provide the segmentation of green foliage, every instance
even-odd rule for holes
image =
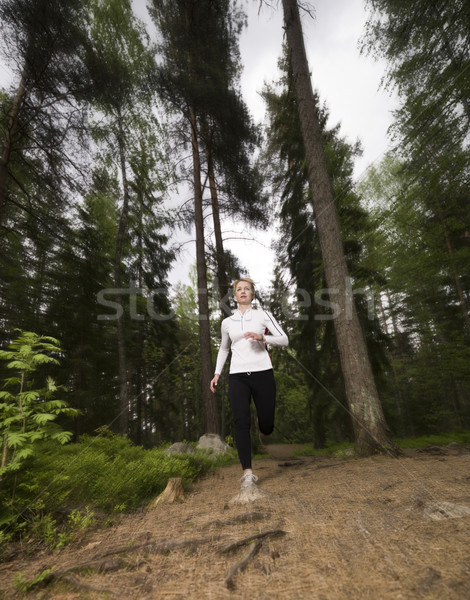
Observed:
[[[60,449],[49,441],[40,442],[39,451],[28,459],[27,468],[13,498],[8,487],[0,492],[0,503],[5,507],[0,516],[0,526],[6,534],[14,532],[24,538],[33,536],[52,548],[60,547],[70,542],[78,530],[91,524],[98,509],[109,514],[135,510],[163,491],[171,477],[182,477],[184,487],[216,466],[234,461],[234,453],[215,457],[200,451],[193,454],[166,454],[163,447],[148,450],[132,444],[127,438],[113,435],[96,437],[83,436],[78,443],[68,444]]]
[[[388,335],[388,343],[385,349],[389,357],[382,393],[389,422],[395,434],[400,436],[438,433],[470,425],[470,382],[468,366],[470,359],[470,330],[466,328],[464,315],[468,312],[464,295],[458,291],[468,289],[470,257],[468,240],[464,234],[470,215],[461,174],[448,172],[444,178],[436,178],[431,169],[417,177],[410,167],[388,154],[380,164],[370,167],[359,188],[368,207],[376,229],[369,237],[368,267],[384,273],[386,280],[385,285],[376,286],[376,297],[381,308],[382,324]]]
[[[308,445],[304,448],[294,453],[298,456],[304,455],[325,456],[333,455],[340,456],[345,456],[349,455],[349,452],[354,450],[354,444],[350,442],[345,442],[335,443],[330,442],[323,448],[316,448],[312,445]]]
[[[17,371],[17,376],[5,379],[5,387],[15,388],[13,392],[5,391],[0,392],[0,440],[3,450],[2,463],[0,469],[0,482],[7,473],[19,471],[25,460],[33,455],[40,440],[50,439],[63,444],[70,440],[71,433],[62,430],[60,426],[54,422],[60,414],[72,417],[77,416],[78,411],[67,407],[64,401],[52,398],[59,388],[51,377],[47,377],[45,387],[38,389],[30,389],[34,383],[32,376],[39,367],[46,364],[58,364],[58,360],[45,353],[60,353],[59,341],[54,338],[29,332],[20,332],[19,336],[10,344],[8,351],[0,350],[0,360],[9,361],[6,368]]]
[[[468,304],[470,284],[470,252],[468,225],[470,221],[469,182],[470,81],[468,68],[469,20],[468,3],[457,0],[442,2],[387,0],[367,0],[370,12],[363,40],[363,50],[389,63],[384,79],[388,85],[396,88],[401,105],[395,112],[395,122],[392,128],[397,142],[395,154],[387,156],[380,165],[371,167],[361,187],[373,212],[377,233],[371,241],[374,262],[387,278],[386,288],[379,291],[385,323],[391,334],[390,355],[391,361],[385,393],[394,431],[400,435],[432,434],[470,426],[470,382],[468,366],[470,359],[470,322]]]
[[[291,443],[300,443],[309,441],[313,438],[312,423],[309,407],[309,391],[307,386],[301,382],[295,377],[283,371],[276,371],[275,376],[277,393],[276,398],[276,427],[273,436],[273,441],[288,441]],[[282,439],[283,436],[288,439]]]
[[[79,531],[87,528],[96,522],[93,511],[87,506],[84,511],[75,508],[68,516],[65,524],[58,527],[57,520],[53,518],[51,514],[46,514],[42,515],[39,513],[34,517],[31,529],[31,533],[34,538],[45,543],[49,549],[54,549],[64,547],[70,543],[76,536]]]
[[[17,80],[25,78],[17,93],[0,95],[0,133],[11,129],[13,145],[8,164],[8,198],[1,215],[5,234],[0,241],[0,316],[2,320],[0,347],[9,343],[8,333],[16,326],[29,331],[46,331],[62,340],[63,355],[60,365],[50,365],[52,377],[68,383],[68,405],[84,410],[74,424],[77,433],[90,432],[115,418],[119,396],[116,392],[117,369],[115,321],[99,320],[106,311],[97,300],[99,293],[113,286],[114,256],[122,194],[116,159],[118,155],[117,121],[125,132],[126,170],[130,199],[129,219],[122,257],[123,287],[137,279],[144,290],[157,290],[152,307],[150,301],[139,313],[148,317],[151,307],[158,314],[167,315],[167,273],[172,256],[165,248],[168,221],[162,204],[168,181],[168,161],[161,148],[164,129],[151,82],[155,55],[144,26],[136,17],[130,0],[55,1],[37,0],[4,0],[0,2],[1,27],[0,46],[16,66]],[[130,374],[130,399],[140,398],[132,412],[138,416],[130,429],[136,440],[146,432],[155,432],[158,418],[153,415],[149,390],[156,376],[148,347],[166,345],[162,362],[174,359],[170,326],[150,317],[144,320],[126,319],[125,330]],[[16,105],[19,109],[18,122],[13,126],[11,111]],[[23,439],[11,438],[16,445]]]
[[[87,57],[87,66],[94,83],[93,93],[100,109],[116,114],[120,113],[123,109],[132,109],[136,100],[142,100],[149,88],[144,83],[145,78],[149,76],[153,68],[153,58],[148,46],[148,35],[142,22],[135,17],[130,0],[89,0],[92,14],[90,33],[90,39],[93,50]],[[103,135],[107,136],[104,129]]]
[[[55,568],[50,568],[42,571],[31,580],[29,581],[26,577],[22,572],[18,572],[15,577],[15,586],[18,591],[23,592],[27,592],[33,588],[37,585],[41,583],[51,575]]]
[[[400,447],[404,449],[409,448],[423,448],[430,445],[442,446],[451,443],[456,443],[460,445],[466,445],[470,444],[470,432],[454,431],[446,434],[436,435],[432,435],[408,438],[397,438],[395,440]]]
[[[394,441],[403,449],[423,448],[430,445],[441,446],[447,445],[450,443],[456,443],[460,445],[466,445],[470,444],[470,431],[454,431],[446,434],[421,436],[419,437],[394,438]],[[319,449],[313,447],[312,445],[308,445],[304,448],[296,452],[295,455],[311,455],[320,456],[331,455],[347,457],[354,449],[353,443],[343,442],[341,443],[329,443],[325,448]]]
[[[88,417],[87,431],[112,420],[102,414],[107,410],[115,414],[115,389],[111,394],[111,402],[107,402],[110,376],[114,380],[118,369],[122,396],[126,394],[133,405],[129,413],[136,416],[133,421],[129,419],[126,410],[121,410],[120,430],[131,435],[138,443],[156,443],[150,432],[158,430],[158,416],[153,409],[152,399],[164,397],[168,387],[162,395],[159,385],[152,389],[164,369],[156,365],[155,356],[167,365],[174,356],[172,323],[158,317],[169,313],[167,273],[174,255],[165,247],[168,240],[165,232],[170,220],[161,206],[169,183],[170,167],[165,153],[161,150],[165,132],[156,111],[156,90],[154,84],[155,56],[144,23],[137,18],[130,0],[92,0],[90,4],[92,16],[90,31],[91,48],[86,61],[93,82],[92,93],[95,120],[92,133],[98,153],[96,162],[110,180],[115,179],[115,157],[120,156],[119,166],[120,184],[113,193],[117,231],[113,255],[113,288],[138,287],[138,291],[125,293],[125,299],[117,303],[124,310],[118,326],[119,364],[106,361],[106,376],[99,370],[100,384],[108,389],[99,395],[96,403],[91,402],[85,386],[88,382],[83,372],[84,356],[76,367],[81,385],[81,399],[88,405],[100,405],[100,412],[94,416],[94,425]],[[101,323],[101,329],[109,332],[115,344],[115,322],[111,316],[109,323]],[[126,371],[133,374],[130,381],[124,382]],[[88,343],[94,347],[94,336],[88,336]],[[83,349],[80,337],[76,343],[76,349]],[[86,330],[90,330],[89,319],[83,323]],[[96,388],[90,385],[91,395]]]
[[[388,66],[384,79],[390,87],[395,87],[403,106],[395,112],[398,128],[408,135],[402,137],[405,145],[419,143],[423,151],[423,138],[427,138],[425,145],[432,143],[438,153],[457,144],[466,144],[470,123],[470,107],[468,101],[470,88],[468,48],[470,36],[468,3],[461,0],[447,0],[443,2],[430,2],[426,0],[416,0],[410,3],[399,0],[367,0],[366,4],[370,11],[363,39],[363,50],[377,58],[386,58]]]

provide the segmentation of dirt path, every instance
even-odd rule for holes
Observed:
[[[238,490],[239,466],[223,468],[195,484],[182,504],[156,507],[155,511],[124,517],[112,527],[87,534],[62,550],[29,557],[17,557],[14,562],[0,564],[0,587],[6,599],[15,597],[14,578],[20,570],[28,579],[53,565],[57,574],[78,565],[88,564],[86,569],[68,572],[64,579],[30,593],[25,597],[57,600],[118,598],[187,600],[192,599],[316,600],[369,599],[465,599],[470,597],[470,515],[457,518],[449,516],[456,505],[470,507],[470,449],[442,449],[438,455],[421,452],[396,460],[380,457],[359,460],[338,458],[291,457],[291,448],[273,446],[270,450],[276,457],[257,460],[254,465],[261,487],[272,494],[266,499],[246,506],[233,506],[228,502]],[[252,550],[256,550],[243,572],[235,574],[228,586],[226,580],[229,570]],[[228,545],[247,538],[253,539],[266,533],[257,542],[223,553]]]

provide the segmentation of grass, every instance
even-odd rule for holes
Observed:
[[[429,435],[411,438],[398,438],[394,440],[402,449],[413,448],[423,448],[430,445],[442,446],[451,443],[455,443],[462,445],[470,444],[470,432],[463,432],[460,431],[456,432],[452,432],[444,434]]]
[[[299,450],[294,453],[295,456],[307,455],[320,456],[325,456],[332,455],[338,452],[344,452],[345,450],[354,448],[354,444],[350,442],[343,442],[339,443],[333,443],[329,444],[324,448],[318,449],[314,448],[313,444],[306,444],[304,449]]]
[[[404,449],[421,448],[432,445],[439,446],[444,446],[450,443],[456,443],[460,445],[470,444],[470,432],[455,431],[453,432],[415,437],[399,438],[394,438],[394,440],[400,448]],[[296,456],[305,455],[323,456],[328,455],[332,455],[342,453],[348,449],[353,449],[355,445],[351,442],[338,443],[328,444],[325,448],[319,449],[314,448],[312,444],[306,444],[305,448],[294,453]]]
[[[74,537],[75,530],[81,529],[88,519],[91,523],[97,513],[105,519],[119,512],[131,512],[141,508],[163,491],[171,477],[181,477],[183,486],[187,487],[198,478],[219,466],[232,463],[236,460],[234,452],[218,455],[199,450],[192,454],[165,454],[165,446],[148,450],[133,444],[125,437],[111,435],[94,437],[83,436],[78,443],[72,443],[65,446],[44,442],[38,447],[38,451],[25,462],[25,467],[7,479],[0,495],[0,539],[2,543],[17,539],[27,540],[33,538],[41,541],[50,548],[63,546]]]

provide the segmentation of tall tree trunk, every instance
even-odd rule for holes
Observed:
[[[308,174],[312,195],[316,221],[321,247],[330,299],[337,303],[339,310],[334,322],[335,330],[348,403],[353,425],[358,454],[362,456],[384,451],[397,455],[399,450],[391,438],[384,417],[368,356],[365,340],[356,311],[350,287],[350,280],[343,249],[338,218],[322,145],[321,135],[304,43],[297,0],[283,0],[285,30],[290,53],[300,120],[306,155]]]
[[[7,199],[7,188],[8,174],[9,170],[8,166],[12,149],[14,137],[18,131],[19,116],[22,103],[26,93],[26,74],[23,72],[10,112],[8,119],[8,125],[5,132],[0,163],[0,221],[2,221],[4,209]]]
[[[399,331],[395,313],[394,304],[391,297],[390,290],[386,289],[385,294],[387,299],[389,315],[391,320],[394,339],[398,339],[399,335]]]
[[[204,409],[206,433],[220,433],[215,395],[210,391],[210,382],[213,376],[210,330],[207,273],[207,268],[205,256],[205,248],[203,214],[203,204],[201,180],[201,167],[198,137],[198,125],[194,109],[190,106],[190,118],[193,164],[194,205],[196,238],[196,260],[198,291],[199,323],[199,335],[201,366],[201,374],[202,396]]]
[[[219,205],[218,194],[215,176],[214,164],[212,155],[211,138],[210,129],[205,118],[203,118],[203,126],[204,142],[206,150],[208,176],[211,201],[216,253],[217,284],[219,303],[221,314],[221,320],[231,314],[228,303],[230,286],[227,273],[227,267],[222,235]]]
[[[144,413],[143,406],[144,408],[145,389],[144,380],[145,382],[144,367],[145,362],[144,355],[144,322],[140,318],[138,329],[138,354],[140,363],[137,368],[136,375],[136,422],[135,441],[137,445],[142,445],[143,441],[142,431],[143,429]],[[143,236],[142,234],[144,226],[142,218],[143,202],[142,197],[140,197],[140,215],[138,239],[138,288],[140,291],[143,287]]]
[[[401,388],[394,362],[395,358],[392,353],[387,352],[387,356],[389,360],[394,382],[394,389],[393,393],[395,401],[395,405],[401,429],[401,433],[404,435],[406,428],[406,424],[403,415],[402,406],[404,405],[403,396],[401,392]],[[378,302],[382,319],[384,330],[387,336],[389,336],[389,332],[386,313],[384,308],[381,294],[378,292]]]
[[[122,289],[121,266],[124,240],[127,228],[127,222],[129,206],[129,192],[126,171],[126,158],[124,134],[121,113],[118,116],[118,140],[122,182],[123,190],[123,204],[119,221],[116,243],[114,262],[114,275],[115,285],[117,292],[115,300],[120,307],[120,313],[117,320],[119,368],[120,396],[119,432],[123,435],[128,434],[129,408],[128,379],[126,353],[126,348],[124,326],[124,314],[122,298],[120,291]]]
[[[218,197],[213,166],[211,161],[209,161],[209,183],[211,198],[213,220],[216,251],[217,271],[219,304],[222,315],[222,319],[231,314],[228,303],[229,297],[230,284],[228,280],[225,254],[222,235]]]

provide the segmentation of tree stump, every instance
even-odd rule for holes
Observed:
[[[147,508],[150,510],[154,509],[157,505],[164,504],[171,504],[176,502],[180,502],[184,501],[184,492],[182,484],[182,480],[179,476],[175,478],[170,478],[166,487],[164,491],[156,498],[149,503]]]

